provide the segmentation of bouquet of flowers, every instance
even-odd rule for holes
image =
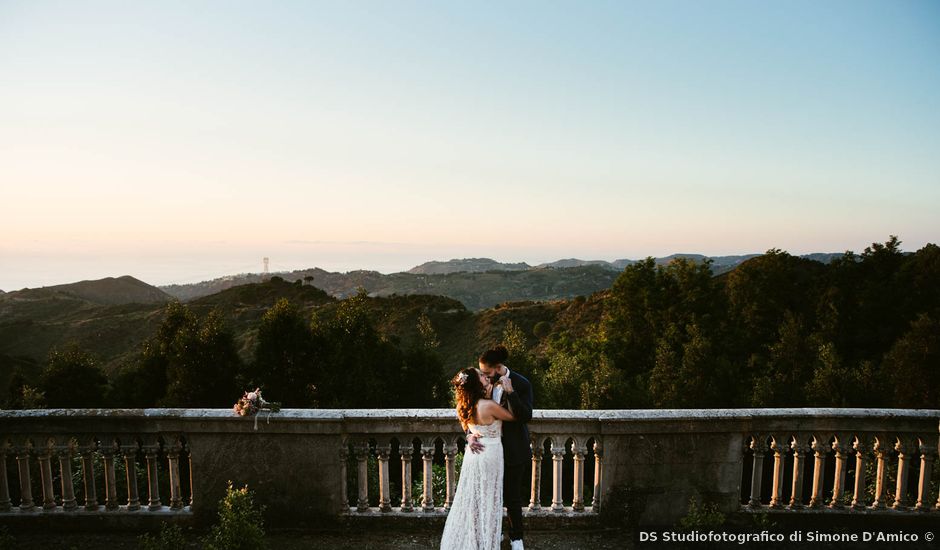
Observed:
[[[266,422],[270,423],[270,414],[281,411],[281,405],[277,402],[269,402],[263,399],[260,388],[256,388],[255,390],[250,392],[246,391],[243,396],[237,401],[233,407],[233,411],[240,416],[255,416],[254,429],[257,430],[257,416],[260,411],[265,410],[269,411]]]

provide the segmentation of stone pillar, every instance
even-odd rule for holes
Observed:
[[[763,460],[765,452],[765,444],[755,436],[752,439],[749,446],[753,453],[753,462],[751,486],[751,493],[748,505],[751,507],[757,508],[761,506],[760,498],[762,481]]]
[[[815,457],[813,479],[813,486],[812,495],[810,500],[809,507],[813,508],[822,506],[823,502],[823,478],[825,462],[825,458],[828,450],[826,443],[818,439],[814,438],[812,445],[812,449]]]
[[[183,508],[181,489],[179,461],[179,455],[182,448],[179,440],[175,439],[171,445],[167,448],[168,472],[170,483],[170,509],[175,511]],[[344,482],[346,477],[343,477]]]
[[[833,495],[828,507],[835,509],[843,508],[842,498],[845,486],[846,468],[846,455],[848,447],[842,443],[841,438],[832,444],[832,448],[835,454],[835,471],[833,485]]]
[[[34,505],[31,488],[31,480],[29,464],[30,454],[32,448],[32,444],[28,439],[21,447],[17,448],[16,456],[17,460],[20,483],[21,497],[20,509],[23,511],[33,511]]]
[[[433,512],[435,509],[433,491],[433,459],[435,451],[433,439],[429,445],[423,444],[421,448],[423,463],[423,483],[422,506],[423,512]]]
[[[381,512],[391,512],[390,499],[389,466],[388,462],[391,450],[391,445],[376,446],[377,459],[379,472],[379,508]]]
[[[880,437],[875,443],[873,448],[875,453],[877,467],[875,491],[872,506],[873,509],[884,509],[886,505],[883,499],[885,487],[885,458],[886,450]]]
[[[852,508],[860,510],[865,508],[866,491],[865,480],[866,460],[869,449],[864,440],[862,438],[865,436],[859,436],[854,443],[855,457],[856,455],[855,475]]]
[[[572,509],[575,511],[584,511],[583,495],[584,477],[584,459],[588,450],[584,447],[573,445],[572,449],[574,466],[573,473],[573,494]]]
[[[594,446],[595,468],[594,491],[592,509],[593,512],[599,512],[602,505],[603,469],[603,449],[601,441],[596,440]]]
[[[782,507],[783,495],[782,497],[783,485],[784,453],[787,448],[786,444],[779,443],[775,436],[770,448],[774,453],[774,464],[771,499],[769,504],[771,508],[778,508]]]
[[[82,464],[85,498],[84,508],[88,511],[97,511],[98,509],[94,469],[94,462],[96,445],[92,439],[79,448]]]
[[[368,442],[361,442],[355,446],[358,471],[358,490],[357,511],[364,512],[369,510],[368,479],[368,465],[369,447]]]
[[[193,481],[192,450],[187,440],[186,442],[183,442],[183,449],[186,454],[187,464],[187,469],[189,478],[190,496],[189,504],[190,510],[193,510],[195,502],[194,498],[195,490],[195,486]],[[344,479],[344,491],[345,489],[345,477]]]
[[[446,469],[446,495],[444,509],[449,511],[452,504],[456,488],[455,458],[457,453],[457,445],[454,443],[449,443],[444,446]]]
[[[103,458],[103,463],[105,487],[105,509],[109,511],[119,509],[119,504],[117,498],[116,476],[115,463],[115,456],[119,452],[113,439],[107,438],[102,440],[100,451]]]
[[[794,452],[793,473],[793,477],[790,502],[788,507],[795,510],[803,508],[802,496],[804,472],[805,468],[804,463],[806,457],[811,449],[810,445],[799,441],[804,439],[798,435],[791,444],[791,448]]]
[[[341,493],[342,512],[348,512],[350,508],[349,502],[347,485],[348,471],[348,461],[349,453],[347,441],[343,441],[339,451],[340,459]]]
[[[61,489],[62,493],[63,509],[69,511],[77,509],[78,505],[75,497],[72,476],[71,460],[72,458],[72,447],[68,438],[60,445],[56,445],[55,449],[59,460]]]
[[[53,452],[53,448],[47,443],[44,447],[39,450],[38,455],[43,496],[43,511],[56,510],[57,506],[54,495],[51,464]]]
[[[555,446],[554,441],[551,450],[553,457],[553,496],[551,509],[555,512],[564,512],[564,507],[562,498],[563,482],[563,461],[565,449],[563,445],[559,447]]]
[[[128,497],[127,511],[140,510],[140,504],[136,471],[136,457],[138,449],[136,442],[131,441],[130,443],[119,446],[123,454],[126,468],[126,474]]]
[[[933,464],[936,458],[936,445],[929,445],[921,444],[919,448],[921,455],[921,465],[918,486],[918,497],[915,506],[915,510],[920,511],[928,511],[930,506],[929,497],[930,486]]]
[[[898,510],[905,510],[908,508],[907,489],[910,466],[908,453],[912,450],[911,446],[900,439],[896,443],[895,448],[898,452],[898,468],[896,492],[896,498],[891,508]]]
[[[412,493],[412,457],[413,451],[412,442],[410,441],[400,443],[401,466],[402,491],[401,512],[413,512]]]
[[[9,491],[7,471],[7,455],[10,454],[10,445],[5,441],[0,441],[0,512],[8,512],[12,510],[12,504]]]
[[[151,512],[162,508],[162,504],[159,493],[159,467],[158,458],[160,447],[159,443],[155,440],[151,440],[143,448],[147,463],[148,485],[148,508]]]
[[[540,502],[541,466],[544,449],[533,440],[531,445],[532,451],[532,466],[531,487],[529,509],[531,511],[537,511],[541,509]]]

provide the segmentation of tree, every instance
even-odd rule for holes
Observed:
[[[263,315],[258,330],[258,341],[251,370],[252,381],[249,385],[262,387],[270,398],[280,400],[285,406],[304,407],[312,405],[316,384],[318,357],[317,359],[313,336],[308,321],[298,308],[282,297]]]
[[[45,395],[46,404],[53,408],[95,408],[104,406],[108,380],[100,367],[90,353],[75,346],[71,346],[62,351],[55,350],[51,353],[46,366],[40,376],[40,389]]]
[[[367,408],[396,406],[398,396],[412,380],[403,380],[401,370],[404,359],[400,349],[382,338],[373,321],[367,307],[368,296],[361,289],[356,295],[342,301],[331,316],[315,316],[312,323],[312,331],[315,343],[323,356],[323,367],[320,373],[318,389],[319,407],[356,407]]]
[[[940,400],[940,322],[926,313],[920,315],[910,326],[908,332],[894,344],[885,357],[882,366],[887,378],[891,381],[894,406],[910,408],[936,408]]]
[[[675,324],[670,325],[657,345],[656,362],[650,376],[650,392],[655,405],[662,407],[679,407],[677,408],[728,406],[728,400],[735,397],[722,392],[723,384],[728,370],[728,366],[721,355],[715,350],[710,338],[694,320],[681,329]]]
[[[727,275],[726,291],[728,296],[729,316],[738,335],[736,347],[748,356],[751,352],[763,350],[775,341],[787,311],[801,319],[808,319],[811,325],[814,318],[815,293],[821,276],[826,268],[818,262],[793,256],[778,249],[771,249],[761,256],[748,260]]]
[[[812,367],[816,358],[816,349],[800,318],[790,311],[785,311],[784,319],[779,328],[777,341],[769,346],[766,360],[763,355],[752,355],[752,361],[761,361],[760,365],[752,365],[751,369],[755,374],[753,389],[750,399],[751,406],[760,407],[789,407],[804,406],[805,400],[804,389],[813,374]]]
[[[178,330],[169,347],[167,358],[167,391],[160,404],[171,407],[229,407],[240,395],[241,391],[236,381],[242,369],[232,334],[226,329],[219,312],[213,311],[201,320],[190,319]]]
[[[112,385],[113,390],[110,401],[112,406],[140,408],[154,407],[164,402],[168,384],[167,372],[180,333],[189,328],[198,326],[198,319],[189,307],[177,301],[173,301],[166,305],[163,319],[155,335],[143,344],[141,351],[135,360],[118,368],[114,375]]]
[[[724,299],[712,275],[709,261],[699,263],[689,259],[677,259],[664,266],[657,266],[651,257],[641,262],[627,267],[612,287],[602,323],[601,339],[604,343],[604,354],[623,375],[622,399],[627,402],[619,405],[632,407],[648,405],[653,397],[647,387],[655,368],[661,398],[671,402],[672,389],[667,391],[668,379],[676,375],[682,360],[682,350],[689,337],[684,330],[693,324],[701,343],[714,341],[721,331],[720,320],[725,308]],[[715,354],[721,354],[720,346],[715,346]],[[693,368],[713,368],[699,365]],[[714,376],[713,372],[703,376]]]

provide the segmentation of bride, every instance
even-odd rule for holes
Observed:
[[[504,459],[501,439],[502,431],[502,421],[514,421],[512,413],[491,399],[493,386],[489,378],[476,368],[467,368],[458,373],[453,380],[456,396],[456,412],[462,428],[478,435],[485,448],[479,453],[465,453],[459,480],[453,502],[448,514],[440,546],[441,550],[499,550],[502,533]]]

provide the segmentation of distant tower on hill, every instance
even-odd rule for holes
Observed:
[[[269,258],[264,256],[263,261],[263,279],[267,280],[268,279],[269,271]]]

